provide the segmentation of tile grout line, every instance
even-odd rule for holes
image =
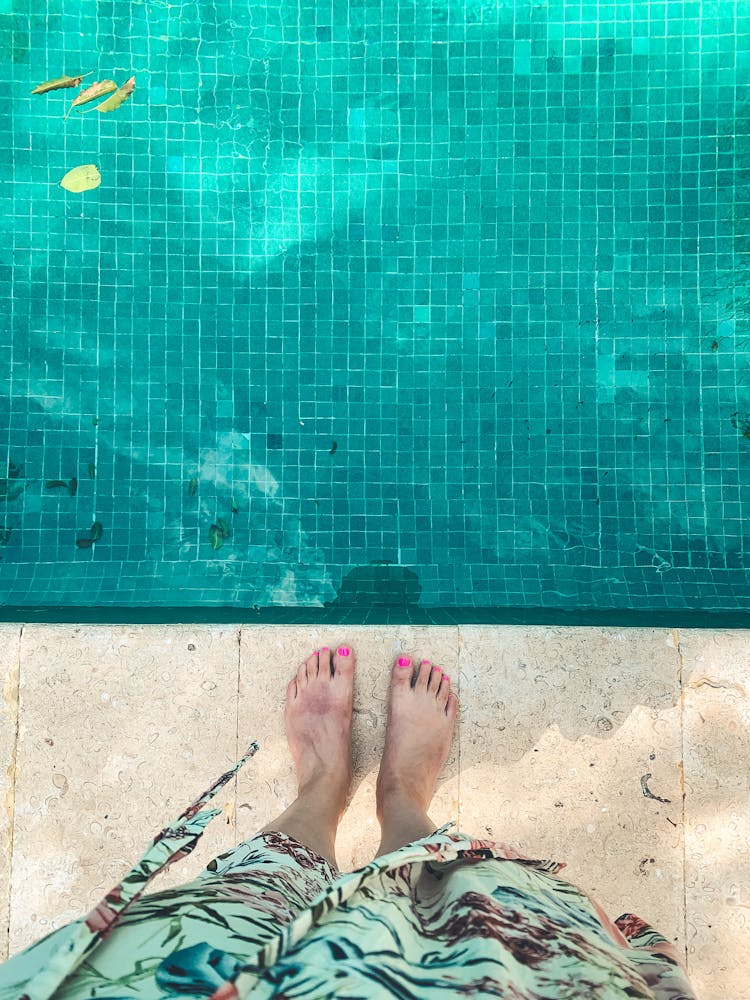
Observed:
[[[683,927],[684,955],[686,969],[688,966],[687,913],[687,864],[686,841],[686,797],[685,774],[685,748],[684,707],[685,693],[683,673],[684,665],[684,659],[680,644],[679,628],[673,629],[673,635],[678,657],[680,698],[679,697],[680,761],[680,775],[682,790],[682,813],[681,817],[682,847]]]
[[[3,936],[4,954],[3,961],[9,957],[10,948],[11,915],[13,880],[13,849],[15,838],[15,798],[17,767],[18,739],[20,724],[20,692],[21,648],[24,625],[22,622],[18,636],[18,653],[14,666],[9,673],[9,682],[4,693],[7,705],[9,697],[11,704],[15,703],[15,723],[10,761],[8,769],[9,789],[6,799],[6,807],[8,819],[8,837],[7,841],[8,865],[8,891],[7,904],[3,915],[4,929]]]
[[[462,635],[460,625],[456,630],[457,652],[457,666],[459,710],[457,714],[458,742],[458,768],[457,791],[457,832],[461,831],[462,789],[462,777],[461,758],[463,725],[462,720],[462,707],[461,703],[462,685],[461,655],[462,643]]]
[[[240,758],[240,717],[239,719],[240,697],[241,657],[242,639],[243,631],[242,626],[239,626],[237,634],[237,674],[235,711],[236,719],[235,746],[235,761]],[[234,799],[233,804],[233,814],[232,818],[234,839],[234,846],[238,846],[238,791],[239,773],[234,775],[233,784]]]

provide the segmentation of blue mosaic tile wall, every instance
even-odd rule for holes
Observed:
[[[0,605],[382,607],[750,609],[750,353],[747,220],[750,189],[750,7],[735,0],[614,0],[608,3],[463,0],[311,2],[0,0],[3,184],[0,188],[0,375]],[[91,71],[85,82],[136,77],[136,92],[117,112],[63,115],[76,89],[30,94],[45,79]],[[75,195],[58,186],[66,171],[85,162],[99,166],[101,186]]]

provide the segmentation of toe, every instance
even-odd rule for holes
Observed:
[[[420,665],[416,682],[415,684],[415,688],[422,691],[426,691],[430,677],[432,666],[429,661],[423,660]]]
[[[450,679],[447,674],[444,673],[440,682],[440,686],[437,695],[437,701],[444,706],[449,696],[451,687]]]
[[[441,683],[441,679],[443,675],[441,668],[433,665],[429,675],[428,684],[428,690],[432,693],[437,694]],[[423,669],[425,665],[423,661]]]
[[[342,644],[337,650],[333,658],[333,672],[334,676],[348,677],[352,675],[354,668],[354,654],[352,648]]]
[[[307,674],[308,680],[312,680],[319,675],[319,662],[322,663],[322,650],[320,654],[315,650],[306,660]]]
[[[286,693],[286,697],[287,701],[293,700],[297,695],[297,679],[295,676],[287,685]]]
[[[306,687],[308,680],[308,674],[307,661],[303,661],[299,666],[296,677],[297,687],[298,685],[298,691]]]
[[[328,646],[323,646],[320,650],[317,659],[319,667],[317,671],[321,677],[330,678],[331,674],[331,652]]]
[[[392,668],[391,678],[391,682],[394,687],[405,687],[411,684],[413,673],[413,663],[410,657],[402,656],[397,658]]]
[[[457,713],[458,701],[454,693],[450,693],[446,703],[445,714],[452,720],[454,721]]]

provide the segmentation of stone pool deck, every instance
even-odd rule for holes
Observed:
[[[125,872],[153,836],[258,739],[261,750],[213,802],[224,810],[209,826],[194,852],[152,883],[154,890],[189,880],[214,856],[248,836],[289,805],[295,789],[281,721],[284,688],[295,666],[315,646],[348,643],[358,656],[355,702],[355,788],[338,840],[339,864],[346,870],[369,860],[378,841],[373,791],[384,732],[388,671],[394,656],[406,653],[444,665],[458,690],[461,706],[455,743],[431,814],[437,823],[455,819],[461,829],[514,844],[524,855],[567,860],[566,877],[595,895],[613,917],[630,910],[652,923],[683,950],[701,1000],[750,1000],[750,631],[495,626],[425,627],[60,626],[0,624],[0,800],[0,959],[88,910]]]

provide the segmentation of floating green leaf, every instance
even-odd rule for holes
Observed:
[[[90,479],[94,479],[96,474],[95,464],[91,461],[88,465],[88,474]]]
[[[238,513],[239,509],[239,507],[234,497],[232,497],[231,502],[231,510],[232,514],[234,514]]]
[[[70,88],[80,85],[85,76],[91,75],[92,71],[88,73],[72,77],[64,75],[59,78],[41,84],[32,90],[31,94],[43,94],[57,89]]]
[[[117,84],[111,80],[102,80],[94,83],[80,92],[71,104],[65,117],[67,119],[74,108],[79,107],[112,92],[117,90]]]
[[[214,550],[218,550],[224,544],[224,536],[220,528],[216,524],[212,524],[209,529],[209,540],[211,545]]]
[[[231,533],[230,527],[226,521],[222,518],[218,518],[216,524],[222,534],[223,538],[228,538]]]
[[[199,484],[199,478],[195,476],[190,479],[188,486],[188,492],[190,497],[195,496],[198,490]]]
[[[133,93],[135,86],[135,76],[133,76],[105,101],[94,109],[102,113],[107,113],[118,109],[128,98]]]
[[[71,192],[78,193],[96,188],[101,184],[101,174],[95,164],[86,164],[72,169],[66,173],[60,182],[60,186]]]

